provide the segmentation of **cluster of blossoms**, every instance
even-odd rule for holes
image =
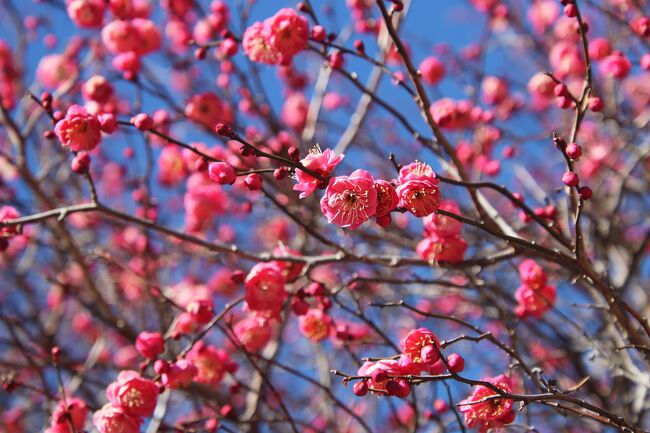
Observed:
[[[56,123],[54,131],[64,147],[68,147],[72,152],[79,152],[90,151],[97,147],[101,142],[102,122],[95,116],[89,113],[84,107],[77,105],[73,105],[67,111],[66,116]]]
[[[375,178],[365,170],[356,170],[347,176],[330,177],[324,195],[320,201],[321,210],[330,223],[346,228],[355,229],[372,217],[376,217],[377,223],[382,226],[387,226],[391,221],[390,213],[400,207],[418,217],[423,217],[433,214],[438,208],[440,203],[438,186],[439,180],[429,165],[419,162],[415,162],[401,168],[397,180],[392,182]],[[325,178],[342,159],[342,155],[337,157],[327,150],[323,153],[310,155],[302,161],[303,165]],[[298,169],[296,177],[299,183],[293,189],[301,192],[302,199],[322,185],[318,179]]]
[[[233,120],[233,113],[231,107],[226,103],[217,95],[211,92],[203,92],[192,96],[186,105],[185,112],[188,118],[209,129],[214,128],[217,124],[222,123],[230,124]]]
[[[478,428],[479,433],[486,433],[494,430],[511,423],[515,420],[516,415],[513,408],[514,404],[512,399],[504,398],[495,398],[498,394],[495,390],[483,385],[476,386],[471,396],[464,400],[459,405],[459,411],[464,414],[464,418],[466,425],[470,428]],[[501,375],[494,377],[482,378],[481,381],[489,383],[506,393],[511,393],[513,386],[511,378],[505,375]]]
[[[461,237],[462,226],[461,222],[447,215],[436,213],[425,217],[423,220],[424,224],[424,233],[425,237],[417,246],[416,251],[421,258],[433,262],[444,261],[454,263],[462,261],[467,247],[467,242]],[[460,210],[456,202],[449,200],[443,200],[438,209],[458,215],[460,214]]]
[[[18,227],[16,226],[9,226],[0,228],[0,251],[6,250],[9,245],[9,238],[14,237],[19,234]],[[5,221],[15,219],[20,217],[20,214],[14,207],[5,205],[5,206],[0,207],[0,221]]]
[[[16,65],[13,53],[10,46],[4,41],[0,39],[0,103],[5,107],[12,109],[15,103],[16,97],[17,80],[19,77],[19,72]]]
[[[289,64],[293,57],[307,47],[309,33],[308,22],[293,9],[283,7],[275,15],[262,22],[256,22],[247,28],[243,35],[242,45],[245,53],[252,61],[269,64]]]
[[[134,371],[122,371],[115,382],[109,385],[106,392],[109,402],[94,414],[93,421],[100,433],[139,433],[144,418],[152,416],[156,406],[158,394],[164,389],[177,389],[185,387],[194,382],[207,385],[216,386],[221,383],[226,373],[234,374],[238,367],[231,359],[226,351],[200,341],[196,342],[184,357],[171,362],[163,359],[157,359],[164,351],[164,339],[158,332],[144,332],[138,335],[135,344],[136,351],[149,361],[154,361],[154,370],[157,375],[156,381],[144,378]],[[194,302],[186,309],[190,319],[205,324],[212,315],[210,306]],[[195,324],[191,330],[197,330]],[[59,433],[58,429],[50,433]],[[78,432],[81,427],[76,427]]]
[[[518,266],[519,274],[522,284],[514,294],[518,304],[515,308],[515,313],[520,317],[529,317],[539,318],[543,316],[547,311],[553,307],[556,301],[556,287],[547,285],[547,276],[543,269],[532,259],[526,259]]]
[[[162,34],[154,22],[149,19],[151,8],[148,2],[136,0],[127,1],[123,0],[111,0],[107,2],[100,0],[67,0],[67,11],[70,18],[77,26],[84,28],[102,28],[101,35],[102,41],[107,50],[116,56],[113,60],[113,66],[128,78],[133,78],[139,72],[141,65],[140,58],[158,50],[162,43]],[[104,17],[107,7],[115,19],[104,26]]]
[[[354,393],[359,396],[366,395],[368,391],[381,395],[407,397],[411,391],[411,384],[405,376],[414,375],[419,375],[424,372],[434,375],[439,375],[448,370],[459,374],[464,368],[464,360],[460,355],[455,353],[448,356],[446,360],[441,359],[440,343],[436,335],[426,328],[418,328],[410,331],[401,342],[402,353],[395,358],[380,360],[375,362],[367,361],[359,369],[357,375],[364,378],[360,381],[355,383],[353,389]]]
[[[87,405],[83,400],[76,398],[67,398],[64,402],[64,400],[59,401],[54,411],[53,411],[49,429],[45,429],[45,433],[72,433],[74,428],[75,433],[83,430],[88,411]]]
[[[93,423],[101,433],[112,433],[116,432],[129,433],[138,433],[144,417],[151,417],[155,409],[159,392],[159,387],[154,381],[144,378],[134,371],[122,371],[118,376],[116,381],[109,385],[106,392],[109,402],[93,415]]]
[[[56,135],[63,146],[68,148],[75,153],[71,166],[72,171],[76,173],[83,173],[88,170],[90,163],[90,157],[89,152],[96,148],[101,142],[103,133],[112,134],[117,129],[117,121],[114,113],[104,113],[97,115],[91,114],[84,107],[75,104],[69,107],[65,115],[60,112],[54,112],[53,116],[57,121],[54,130],[53,136]],[[102,92],[95,87],[86,91],[91,92],[90,97],[99,98],[98,94],[106,95],[108,91]],[[46,94],[44,100],[47,105],[51,104],[51,96]]]
[[[492,155],[495,144],[503,137],[500,129],[491,124],[496,117],[505,121],[520,105],[520,101],[509,95],[507,86],[503,80],[496,77],[488,76],[482,82],[482,97],[485,102],[493,106],[489,109],[484,109],[467,100],[455,100],[448,98],[443,98],[436,101],[431,105],[430,110],[433,119],[441,128],[451,131],[474,129],[473,140],[459,140],[456,149],[456,153],[459,160],[466,168],[473,165],[476,170],[488,176],[494,176],[499,173],[501,162]],[[504,152],[505,156],[511,155],[511,150]]]
[[[256,264],[249,272],[244,281],[246,305],[244,309],[247,315],[235,324],[233,332],[238,342],[249,351],[257,352],[263,349],[271,339],[275,324],[281,320],[281,311],[285,301],[290,295],[286,285],[297,280],[303,269],[303,264],[296,262],[280,261]],[[299,331],[308,339],[317,343],[331,337],[336,341],[350,341],[363,339],[368,333],[368,329],[364,326],[341,322],[336,325],[328,313],[332,306],[326,287],[322,283],[313,282],[304,287],[298,289],[292,297],[291,310],[298,318]],[[274,249],[275,255],[299,256],[298,252],[283,247]]]

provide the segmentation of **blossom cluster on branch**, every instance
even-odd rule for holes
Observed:
[[[0,433],[269,432],[302,433],[508,431],[580,433],[649,432],[650,304],[648,295],[650,236],[650,2],[646,0],[475,0],[452,2],[405,0],[243,1],[225,0],[0,0],[0,327]]]

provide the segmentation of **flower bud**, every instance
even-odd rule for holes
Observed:
[[[578,185],[579,183],[579,179],[578,175],[574,172],[570,171],[568,171],[563,174],[562,178],[562,182],[566,185],[570,187],[574,187]]]

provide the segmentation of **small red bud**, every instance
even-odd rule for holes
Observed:
[[[447,363],[449,367],[450,370],[456,373],[462,372],[464,369],[465,364],[464,363],[464,359],[458,354],[456,353],[452,353],[447,359]]]
[[[566,146],[566,155],[573,160],[578,160],[582,154],[582,150],[581,146],[576,143],[572,143]]]
[[[142,131],[147,131],[153,128],[154,124],[153,120],[148,114],[144,113],[140,113],[135,116],[131,118],[130,122],[138,129]]]
[[[557,106],[562,109],[567,109],[571,107],[572,106],[572,102],[569,98],[562,96],[563,97],[558,97],[556,101],[557,102]]]
[[[221,416],[226,417],[230,415],[232,413],[233,409],[231,405],[227,404],[223,406],[222,406],[219,412]]]
[[[80,174],[84,173],[88,170],[90,163],[90,155],[86,152],[79,152],[73,159],[71,163],[71,168],[74,173]]]
[[[579,183],[579,179],[578,175],[574,172],[570,171],[568,171],[563,174],[562,178],[562,182],[566,185],[570,187],[574,187],[578,185]]]
[[[40,97],[42,103],[51,103],[53,100],[51,93],[47,92],[43,92]]]
[[[318,42],[320,42],[324,41],[327,36],[327,34],[325,28],[319,25],[315,25],[312,29],[311,31],[311,35],[312,39]]]
[[[377,369],[372,372],[371,376],[372,380],[376,383],[385,382],[388,378],[388,376],[385,370]]]
[[[289,157],[295,162],[298,162],[300,159],[300,151],[296,147],[292,146],[290,148],[289,146],[288,153]]]
[[[309,284],[305,290],[308,295],[313,296],[323,296],[326,294],[326,290],[324,286],[322,284],[314,282],[314,283]]]
[[[554,88],[554,92],[555,96],[559,97],[562,96],[567,96],[568,94],[568,90],[566,86],[566,85],[559,83],[561,84],[556,84]]]
[[[52,130],[47,130],[43,133],[43,137],[49,140],[54,139],[56,136],[55,132]]]
[[[300,297],[295,297],[293,301],[291,306],[292,310],[297,316],[301,316],[306,314],[309,310],[309,306],[304,300],[299,298]]]
[[[205,421],[205,430],[211,433],[217,431],[220,425],[219,420],[216,418],[209,418],[209,419]]]
[[[56,346],[51,349],[51,357],[52,361],[54,364],[58,364],[60,360],[60,351],[61,353],[60,347]]]
[[[552,219],[556,217],[557,211],[556,207],[552,205],[549,205],[545,207],[545,214],[546,218]]]
[[[246,145],[242,145],[239,150],[241,156],[245,157],[249,156],[253,154],[253,150],[250,146]]]
[[[567,17],[572,18],[576,17],[577,15],[577,8],[575,4],[567,4],[564,8],[564,13]]]
[[[603,110],[604,108],[604,104],[601,98],[597,97],[591,97],[588,103],[588,107],[591,111],[595,112],[599,112]]]
[[[234,39],[230,38],[225,38],[227,39],[224,39],[220,46],[220,49],[223,54],[228,57],[231,57],[237,54],[239,47],[237,43]]]
[[[434,401],[433,405],[434,409],[436,412],[441,414],[446,412],[447,411],[449,407],[447,402],[443,400],[439,399],[438,399]]]
[[[586,186],[582,186],[584,187],[580,187],[578,191],[579,195],[582,200],[588,200],[592,197],[593,193],[592,189]]]
[[[276,180],[281,180],[287,177],[287,171],[286,167],[280,167],[276,169],[275,169],[273,173],[273,175]]]
[[[196,60],[204,60],[207,56],[208,51],[207,47],[198,47],[194,52],[194,56]]]
[[[255,173],[251,173],[245,177],[244,182],[247,188],[251,191],[255,191],[260,189],[262,185],[263,181],[262,177],[259,174]]]
[[[208,161],[204,158],[200,158],[195,161],[194,165],[197,172],[202,172],[207,170],[209,166],[209,165]]]
[[[233,134],[233,130],[232,129],[229,125],[222,123],[218,123],[215,128],[215,131],[220,135],[225,137],[232,138]]]
[[[343,54],[339,51],[337,51],[329,55],[329,62],[330,66],[334,69],[338,69],[342,67],[344,63],[344,59]]]
[[[234,270],[231,274],[231,280],[233,283],[240,284],[244,282],[246,277],[246,274],[241,270]]]
[[[363,42],[360,40],[358,39],[354,41],[354,46],[356,50],[360,53],[365,53],[365,46]]]
[[[367,383],[365,380],[358,382],[353,385],[353,391],[355,395],[360,397],[365,396],[368,392],[369,388]]]

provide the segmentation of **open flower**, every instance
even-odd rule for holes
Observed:
[[[417,254],[423,259],[433,262],[442,261],[453,263],[457,263],[463,260],[467,247],[467,242],[459,235],[447,236],[443,237],[436,234],[433,234],[424,239],[417,245],[416,250]]]
[[[374,186],[374,180],[370,174],[364,170],[356,170],[349,176],[342,176],[331,178],[324,196],[320,201],[322,213],[327,217],[328,222],[344,227],[355,229],[375,214],[377,206],[377,192]]]
[[[311,150],[307,156],[301,160],[301,164],[312,171],[324,177],[328,177],[333,170],[344,158],[345,154],[337,155],[330,149],[326,149],[321,152],[319,148],[315,150]],[[294,191],[301,191],[300,198],[304,198],[311,194],[319,186],[320,181],[313,176],[297,168],[296,173],[296,179],[298,182],[293,188]]]
[[[258,311],[268,310],[276,312],[280,310],[287,295],[285,288],[285,280],[282,274],[281,268],[270,263],[259,263],[252,268],[245,281],[246,297],[246,303],[251,310]]]
[[[300,316],[299,321],[299,326],[301,333],[314,342],[318,342],[323,340],[329,336],[331,325],[331,318],[320,309],[311,309],[304,315]]]
[[[522,261],[518,267],[519,274],[521,279],[523,283],[529,286],[534,289],[540,288],[546,285],[548,277],[544,271],[533,259],[527,259]]]
[[[55,129],[56,134],[64,146],[68,147],[73,151],[90,151],[99,145],[101,141],[101,132],[99,120],[94,116],[90,114],[82,106],[76,105],[72,105],[68,110],[65,117],[56,124]]]
[[[248,352],[260,352],[268,343],[272,336],[272,328],[267,318],[254,314],[253,314],[246,317],[235,324],[233,331],[237,339]]]
[[[407,335],[401,342],[401,346],[403,351],[410,359],[413,363],[418,364],[423,367],[426,366],[431,365],[439,359],[439,352],[440,348],[438,339],[431,331],[425,328],[419,328],[410,331]]]
[[[67,433],[70,429],[70,421],[77,432],[83,430],[88,410],[86,403],[82,400],[78,398],[72,398],[68,397],[65,401],[61,400],[57,405],[52,415],[52,428],[55,432],[59,426],[63,427]]]
[[[493,428],[499,427],[514,421],[515,415],[513,409],[513,400],[505,398],[500,398],[490,399],[486,401],[482,400],[498,395],[494,390],[484,386],[477,386],[474,390],[471,396],[464,400],[459,405],[459,409],[464,415],[466,425],[471,428],[477,427],[480,433],[484,433]],[[483,378],[482,381],[490,383],[506,392],[512,392],[512,383],[510,378],[504,374],[499,376],[490,378]]]
[[[69,16],[76,25],[83,28],[96,28],[101,27],[105,10],[105,2],[101,0],[68,0],[66,9]]]
[[[438,186],[439,180],[431,167],[427,164],[417,161],[401,168],[398,179],[401,185],[396,189],[400,200],[400,205],[418,217],[423,217],[431,214],[439,208],[440,202],[439,191]]]
[[[129,414],[121,408],[114,406],[111,404],[107,404],[93,415],[93,422],[100,433],[139,433],[142,422],[141,418]]]
[[[6,221],[15,219],[20,217],[20,214],[14,207],[5,205],[5,206],[0,207],[0,221]],[[19,234],[19,230],[17,225],[15,226],[0,227],[0,237],[11,237]]]
[[[107,396],[110,402],[116,407],[118,407],[128,414],[138,416],[147,417],[152,416],[157,403],[158,391],[158,387],[153,381],[143,378],[135,371],[122,371],[118,376],[117,381],[109,385],[107,389]]]
[[[426,234],[436,234],[444,237],[457,235],[461,233],[462,229],[462,223],[456,219],[445,215],[435,213],[423,218],[423,221]],[[440,203],[439,209],[458,215],[460,214],[460,209],[454,200],[445,200]]]
[[[255,22],[244,31],[242,43],[245,54],[253,61],[256,62],[268,64],[276,64],[279,60],[279,54],[274,48],[266,36],[264,23],[259,22]]]
[[[538,289],[535,289],[526,285],[521,285],[515,293],[515,298],[519,304],[515,308],[515,313],[520,317],[529,317],[540,318],[553,307],[556,301],[557,294],[555,286],[545,286]]]
[[[377,191],[377,203],[376,216],[380,217],[388,214],[399,205],[399,198],[393,186],[387,181],[379,179],[380,180],[375,180],[375,188]]]
[[[187,359],[192,362],[198,371],[195,380],[200,383],[211,385],[218,385],[222,380],[226,372],[232,372],[236,371],[236,364],[230,358],[225,350],[217,348],[211,345],[206,345],[202,342],[198,342],[187,355]]]
[[[185,107],[185,114],[192,120],[210,129],[215,127],[219,123],[230,124],[233,120],[233,114],[231,108],[217,95],[211,92],[204,92],[192,96]]]
[[[252,61],[269,64],[276,64],[290,61],[292,57],[306,48],[308,43],[308,21],[291,8],[282,8],[275,15],[262,22],[255,22],[245,30],[242,42],[244,51]]]
[[[282,58],[289,58],[303,50],[307,47],[308,37],[308,23],[306,19],[298,14],[294,9],[288,8],[282,8],[274,16],[265,20],[264,24],[268,33],[268,40],[275,50],[279,53]]]

